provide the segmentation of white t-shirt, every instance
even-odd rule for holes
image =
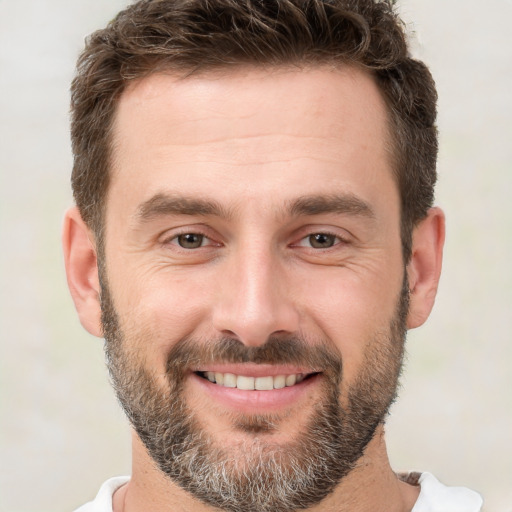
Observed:
[[[463,487],[449,487],[442,484],[430,473],[422,473],[416,481],[421,487],[419,497],[411,512],[480,512],[482,507],[483,501],[480,495],[474,491]],[[129,477],[116,477],[108,480],[101,487],[94,501],[88,503],[77,509],[75,512],[112,512],[112,498],[115,491],[129,481]]]

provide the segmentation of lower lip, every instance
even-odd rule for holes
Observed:
[[[224,407],[245,413],[268,413],[277,412],[295,405],[319,383],[321,378],[320,374],[315,375],[306,379],[298,384],[288,387],[266,391],[252,390],[247,391],[236,388],[229,388],[211,382],[195,374],[191,374],[191,381],[200,387],[201,391],[209,396],[217,403]]]

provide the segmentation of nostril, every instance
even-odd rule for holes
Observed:
[[[289,336],[297,332],[300,324],[300,316],[292,301],[283,297],[261,296],[257,296],[235,294],[231,297],[219,300],[214,307],[212,319],[213,328],[223,336],[236,339],[247,346],[261,346],[271,337]]]
[[[221,331],[222,335],[229,338],[238,338],[238,337],[234,331],[227,329],[225,329]]]

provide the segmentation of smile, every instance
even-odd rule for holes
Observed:
[[[296,406],[308,397],[322,381],[322,371],[300,367],[291,367],[287,365],[253,364],[224,364],[220,363],[204,368],[197,368],[192,371],[190,377],[190,383],[207,396],[209,405],[218,405],[225,409],[244,414],[257,414],[280,413],[285,409]]]
[[[306,374],[302,373],[285,375],[252,377],[253,376],[236,375],[232,373],[226,373],[208,371],[204,372],[198,372],[199,375],[211,382],[223,387],[230,388],[236,388],[240,390],[251,391],[251,390],[268,391],[275,389],[282,389],[286,387],[291,387],[302,382],[304,379],[313,374]]]

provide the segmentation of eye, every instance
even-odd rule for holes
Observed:
[[[328,249],[338,244],[342,241],[340,237],[332,234],[326,233],[313,233],[300,240],[300,241],[297,245],[304,247],[307,247],[315,249]]]
[[[338,239],[335,235],[324,233],[316,233],[310,235],[304,239],[304,242],[308,241],[307,242],[312,248],[321,249],[325,249],[329,248],[333,246],[337,243]]]
[[[196,233],[185,233],[174,237],[173,242],[177,243],[181,247],[185,249],[196,249],[205,245],[208,239],[204,235]]]

